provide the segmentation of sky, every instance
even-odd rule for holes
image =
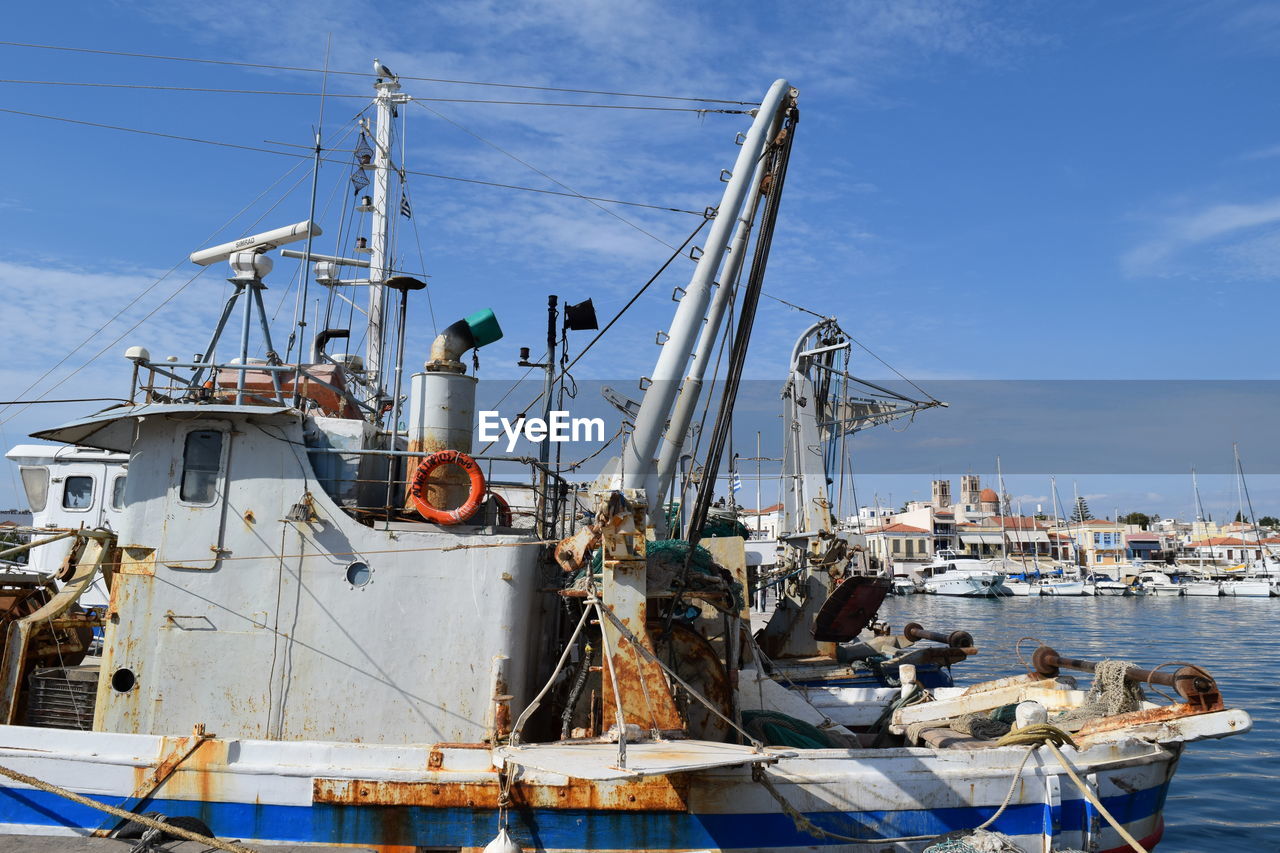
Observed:
[[[1167,380],[1173,382],[1274,379],[1275,280],[1280,271],[1280,125],[1267,83],[1280,72],[1280,6],[1257,2],[307,2],[21,4],[5,12],[9,42],[320,69],[366,72],[374,56],[403,76],[756,102],[775,78],[798,87],[801,114],[766,292],[821,313],[834,315],[867,348],[928,389],[930,380]],[[350,121],[367,103],[369,78],[0,45],[0,137],[9,167],[0,186],[0,257],[7,358],[0,365],[4,401],[121,395],[128,388],[124,348],[187,356],[201,348],[228,289],[219,270],[199,272],[185,258],[193,249],[307,218],[310,168],[303,155],[318,123],[327,145],[350,148]],[[421,332],[417,360],[437,328],[480,307],[494,307],[506,339],[480,353],[487,380],[517,379],[516,348],[544,340],[543,306],[550,292],[570,302],[592,297],[602,317],[611,317],[697,225],[700,217],[415,176],[412,221],[398,219],[397,254],[403,267],[430,275],[429,301],[415,296],[410,325]],[[456,98],[591,103],[596,105],[734,108],[736,106],[408,80],[403,161],[412,170],[701,211],[716,202],[749,118],[725,114],[458,103]],[[1157,409],[1152,427],[1178,429],[1206,419],[1222,427],[1211,443],[1189,441],[1165,472],[1128,471],[1100,461],[1088,471],[1032,470],[1005,456],[1009,492],[1028,499],[1045,496],[1045,475],[1079,476],[1079,489],[1110,514],[1112,507],[1187,516],[1191,504],[1188,468],[1230,470],[1231,439],[1247,461],[1273,451],[1256,433],[1258,414],[1247,394]],[[575,372],[621,385],[649,372],[691,262],[681,259],[646,294]],[[814,319],[766,299],[753,341],[748,374],[781,383],[792,341]],[[85,413],[96,404],[0,407],[0,444]],[[928,496],[928,474],[866,474],[860,492],[897,501]],[[277,261],[267,301],[286,337],[293,310],[292,262]],[[318,97],[60,86],[14,80],[317,93],[324,86],[322,123]],[[1258,513],[1280,514],[1280,469],[1269,462],[1250,475]],[[331,214],[350,196],[346,165],[328,163],[320,173],[320,210]],[[934,475],[994,474],[995,462],[985,443]],[[1201,490],[1215,515],[1235,511],[1234,481],[1223,472]],[[21,115],[25,112],[252,147],[241,150]],[[964,435],[946,409],[926,412],[931,432]],[[1058,406],[1094,406],[1088,381],[1074,383]],[[333,227],[317,251],[347,251],[353,236]],[[13,472],[0,475],[0,506],[20,503]],[[892,375],[868,356],[861,375]]]

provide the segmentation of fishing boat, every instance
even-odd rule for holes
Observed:
[[[26,536],[46,536],[48,530],[95,529],[118,529],[123,516],[125,483],[127,478],[127,455],[88,447],[23,444],[10,448],[5,455],[17,468],[32,517],[30,529],[22,532]],[[29,552],[24,570],[52,578],[62,569],[73,547],[73,537],[65,536],[59,541]],[[97,578],[80,599],[82,606],[105,607],[107,603],[107,587],[102,578]]]
[[[779,79],[754,110],[714,220],[616,464],[588,488],[569,483],[543,461],[475,452],[475,378],[464,359],[502,337],[497,316],[482,308],[443,329],[401,395],[406,302],[422,281],[390,272],[386,222],[391,201],[392,111],[405,101],[397,78],[375,61],[375,139],[359,169],[372,173],[370,257],[325,257],[319,278],[336,281],[335,266],[355,270],[371,301],[364,359],[325,357],[332,330],[320,330],[311,359],[288,363],[273,351],[261,293],[279,245],[310,240],[320,229],[312,219],[195,253],[193,262],[230,264],[232,292],[202,357],[186,362],[153,359],[143,347],[130,347],[128,403],[36,432],[37,439],[128,455],[120,525],[50,532],[29,547],[46,547],[65,532],[74,544],[56,585],[7,617],[0,681],[0,833],[99,837],[136,825],[214,846],[348,845],[381,851],[799,850],[914,851],[983,826],[1021,851],[1150,849],[1161,839],[1168,788],[1186,743],[1248,732],[1249,714],[1227,707],[1212,675],[1186,663],[1149,669],[1075,659],[1040,645],[1023,674],[965,688],[923,685],[912,663],[900,663],[891,687],[787,684],[805,650],[827,669],[875,614],[861,590],[884,596],[888,579],[844,577],[849,554],[834,536],[795,537],[807,551],[766,654],[748,626],[743,549],[671,537],[660,505],[664,431],[680,457],[676,396],[697,405],[699,382],[680,377],[705,335],[719,335],[726,249],[742,259],[753,226],[759,233],[743,299],[758,293],[797,122],[796,91]],[[972,719],[1015,710],[1017,727],[1006,741],[976,735]],[[106,614],[86,612],[78,601],[99,577],[111,588]],[[238,358],[215,360],[223,330],[240,308]],[[98,626],[107,634],[100,659],[85,658],[82,632]],[[385,346],[382,300],[396,294],[395,347]],[[902,644],[955,639],[957,634],[903,629]],[[1079,691],[1062,670],[1095,673],[1101,693]],[[1166,687],[1172,700],[1160,705],[1134,691],[1141,683]],[[261,362],[248,347],[255,320],[264,336]],[[973,570],[982,589],[998,586],[998,574]],[[684,533],[696,540],[702,498]],[[522,471],[500,481],[488,463]],[[948,641],[930,648],[965,655]]]

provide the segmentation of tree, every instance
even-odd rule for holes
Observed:
[[[1075,506],[1071,518],[1073,522],[1082,522],[1091,520],[1094,518],[1090,511],[1085,498],[1082,496],[1075,499]]]
[[[1241,511],[1237,511],[1234,520],[1236,522],[1243,522],[1246,520]]]
[[[1258,524],[1263,527],[1272,528],[1280,527],[1280,519],[1270,516],[1263,516],[1258,520]]]
[[[1153,518],[1142,512],[1131,512],[1126,515],[1122,516],[1118,519],[1121,523],[1129,525],[1137,525],[1143,530],[1147,530]]]

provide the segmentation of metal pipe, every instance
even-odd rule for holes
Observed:
[[[765,161],[763,157],[756,165],[750,186],[750,195],[744,212],[740,215],[727,262],[715,294],[688,373],[679,391],[658,458],[658,493],[665,496],[670,488],[687,433],[696,411],[706,372],[719,336],[719,330],[728,307],[732,302],[736,284],[747,253],[747,247],[761,196],[760,188],[765,172]],[[770,127],[767,138],[772,139],[777,135],[777,118]]]
[[[706,250],[700,259],[674,317],[668,339],[662,347],[653,372],[652,383],[646,392],[637,415],[631,441],[624,446],[622,453],[622,487],[627,488],[646,488],[650,519],[659,519],[658,506],[660,502],[654,458],[684,370],[705,317],[715,275],[721,263],[757,161],[766,148],[768,130],[785,100],[796,96],[786,80],[780,79],[773,84],[762,102],[740,152],[708,236]]]
[[[76,536],[79,532],[78,530],[61,533],[43,540],[31,542],[6,549],[0,552],[0,558],[5,558],[44,545],[59,541],[68,538]]]
[[[1125,679],[1133,682],[1172,687],[1187,699],[1218,693],[1216,682],[1204,669],[1190,665],[1183,665],[1178,670],[1164,671],[1158,669],[1145,669],[1134,666],[1126,670]],[[1056,676],[1060,668],[1095,673],[1098,666],[1097,662],[1060,656],[1053,648],[1041,645],[1032,655],[1032,665],[1037,673],[1047,678]]]
[[[946,634],[925,629],[918,623],[913,622],[904,626],[903,635],[909,640],[916,641],[924,639],[945,644],[953,648],[968,648],[974,645],[973,636],[968,632],[959,630]]]
[[[253,302],[252,298],[245,298],[244,303],[240,347],[240,364],[248,366],[248,354]],[[242,370],[238,373],[236,388],[236,404],[240,405],[243,399],[246,376],[246,372]],[[250,283],[246,282],[238,285],[242,287],[252,287]]]

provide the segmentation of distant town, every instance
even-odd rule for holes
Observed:
[[[954,499],[951,480],[932,480],[931,501],[912,501],[898,509],[862,505],[857,514],[840,520],[842,529],[863,536],[868,554],[900,567],[931,562],[939,551],[945,550],[987,558],[1005,557],[1025,561],[1044,560],[1086,566],[1120,565],[1137,561],[1175,563],[1191,566],[1213,566],[1262,560],[1269,551],[1280,550],[1280,520],[1264,516],[1255,524],[1239,516],[1223,524],[1204,517],[1186,520],[1133,513],[1114,519],[1093,517],[1084,498],[1076,499],[1068,518],[1051,514],[1017,515],[1011,511],[1009,496],[983,484],[979,475],[964,475]],[[738,510],[753,539],[776,539],[781,521],[781,504],[756,510]]]

